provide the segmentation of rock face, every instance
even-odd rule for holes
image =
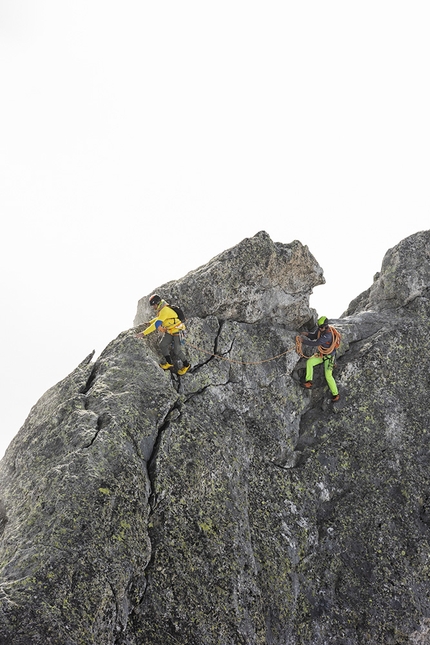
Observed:
[[[193,317],[204,319],[213,316],[219,319],[250,323],[254,323],[264,320],[267,316],[284,324],[286,321],[296,327],[300,326],[309,319],[309,296],[315,286],[325,283],[322,270],[307,248],[297,241],[290,244],[274,244],[266,232],[261,232],[252,238],[248,238],[236,246],[215,257],[206,265],[188,274],[181,280],[174,281],[160,287],[162,294],[167,296],[169,302],[179,301],[185,310],[192,313]],[[147,305],[148,297],[146,296],[139,301],[134,324],[139,325],[153,315]]]
[[[430,251],[428,231],[424,231],[403,240],[395,247],[387,252],[383,260],[381,271],[375,276],[373,285],[350,304],[344,315],[352,314],[362,310],[383,311],[387,313],[391,310],[395,312],[402,308],[413,309],[413,303],[416,299],[418,306],[428,298],[430,288],[429,275]]]
[[[135,328],[121,333],[94,363],[90,355],[75,371],[46,393],[35,406],[0,464],[0,645],[295,645],[422,644],[430,642],[429,570],[430,566],[429,372],[426,359],[429,349],[430,230],[409,237],[387,253],[372,287],[353,302],[340,320],[333,321],[343,336],[335,373],[342,397],[338,404],[329,403],[321,368],[317,368],[313,391],[307,393],[296,383],[305,362],[294,352],[297,328],[311,326],[316,314],[307,305],[312,288],[324,281],[318,263],[301,243],[274,244],[264,232],[244,241],[183,278],[155,289],[169,301],[179,301],[187,313],[188,351],[193,367],[183,378],[160,370],[155,335],[137,339]],[[134,326],[139,328],[149,315],[146,296],[139,303]]]

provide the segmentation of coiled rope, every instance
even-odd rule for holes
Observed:
[[[302,346],[302,340],[301,336],[296,336],[295,341],[295,345],[296,353],[303,358],[309,358],[303,353]]]
[[[341,339],[341,335],[339,331],[334,327],[329,325],[329,329],[332,333],[332,341],[331,345],[327,348],[323,348],[322,346],[318,346],[318,352],[313,355],[316,356],[323,356],[331,354],[340,344]],[[300,336],[296,336],[296,352],[303,358],[310,358],[304,354],[302,348],[302,340]]]

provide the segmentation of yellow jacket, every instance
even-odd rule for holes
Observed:
[[[165,331],[171,335],[176,334],[185,329],[185,325],[179,319],[175,311],[165,304],[158,310],[158,316],[151,320],[147,328],[141,333],[145,336],[162,327],[162,331]]]

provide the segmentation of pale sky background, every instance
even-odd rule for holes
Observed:
[[[352,299],[370,286],[386,251],[412,233],[430,229],[430,5],[429,1],[255,1],[37,0],[0,0],[0,166],[2,349],[0,457],[41,395],[75,368],[94,348],[97,356],[121,331],[132,327],[138,299],[165,282],[179,278],[245,238],[265,229],[275,242],[289,243],[296,239],[307,245],[323,269],[327,284],[316,288],[310,304],[328,317],[339,317]]]

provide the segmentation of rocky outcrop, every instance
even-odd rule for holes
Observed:
[[[344,315],[349,315],[363,311],[383,311],[387,313],[392,310],[397,311],[403,308],[410,310],[416,300],[418,306],[429,297],[430,282],[429,284],[430,244],[428,231],[423,231],[405,239],[387,252],[383,260],[381,271],[375,275],[373,285],[350,304]]]
[[[264,232],[246,240],[180,280],[156,288],[169,301],[179,301],[187,313],[188,349],[193,368],[183,377],[160,371],[156,337],[136,338],[136,331],[148,317],[147,296],[139,302],[134,328],[118,335],[94,363],[91,356],[37,403],[0,464],[0,645],[91,645],[238,645],[335,645],[426,643],[430,624],[428,588],[430,517],[428,371],[424,358],[428,350],[430,231],[411,236],[385,255],[381,271],[368,291],[354,301],[336,325],[343,334],[335,374],[342,395],[339,403],[329,403],[323,376],[317,369],[313,391],[305,392],[298,384],[304,365],[295,352],[295,336],[299,327],[310,327],[316,315],[307,305],[312,287],[323,282],[322,271],[311,254],[298,242],[275,245]]]
[[[322,270],[307,248],[297,241],[287,244],[273,243],[268,235],[263,231],[215,257],[206,265],[186,275],[185,278],[168,283],[159,288],[162,295],[172,303],[179,300],[186,312],[191,312],[193,317],[205,319],[211,316],[224,320],[233,320],[237,322],[254,323],[264,320],[268,317],[283,324],[288,323],[297,329],[309,319],[309,296],[315,286],[325,283]],[[148,297],[146,296],[139,301],[134,324],[139,325],[152,315],[148,307]]]

